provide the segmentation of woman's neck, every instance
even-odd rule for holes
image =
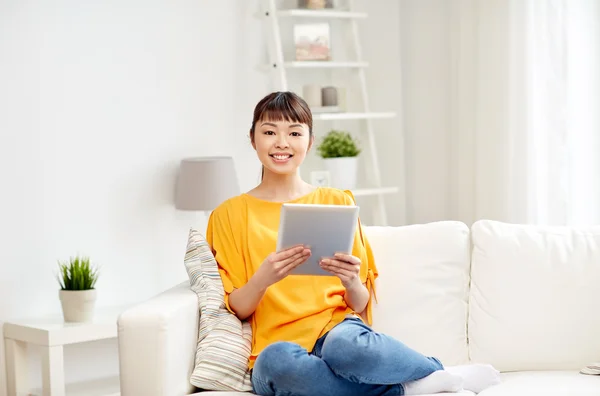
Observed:
[[[302,180],[299,174],[289,175],[284,175],[274,174],[266,171],[261,182],[256,188],[251,191],[251,194],[266,200],[277,201],[283,202],[295,199],[307,194],[314,190],[314,187]]]

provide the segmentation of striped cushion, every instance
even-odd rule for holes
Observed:
[[[230,391],[251,391],[252,389],[248,365],[251,349],[252,332],[248,322],[243,322],[227,310],[224,300],[224,291],[217,265],[211,250],[203,235],[194,229],[190,229],[185,259],[184,263],[190,279],[191,288],[198,296],[200,314],[199,332],[195,362],[195,366],[190,379],[191,384],[203,390]]]

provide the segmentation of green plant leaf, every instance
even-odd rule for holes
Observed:
[[[57,276],[59,284],[62,290],[89,290],[94,288],[99,275],[99,269],[90,263],[90,259],[87,257],[77,257],[71,257],[69,261],[65,263],[59,262],[59,275]]]
[[[361,151],[356,140],[354,140],[350,134],[345,131],[331,130],[323,139],[317,148],[319,155],[323,158],[357,157]]]

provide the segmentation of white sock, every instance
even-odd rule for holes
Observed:
[[[471,365],[466,365],[446,367],[445,370],[453,374],[460,376],[464,381],[463,385],[464,389],[469,390],[477,394],[490,386],[495,385],[500,383],[500,374],[494,367],[488,364],[469,364]]]
[[[443,370],[438,370],[428,376],[418,380],[408,382],[402,384],[405,391],[405,395],[422,395],[446,392],[457,392],[463,389],[463,379],[459,376]]]

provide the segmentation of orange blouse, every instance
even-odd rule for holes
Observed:
[[[311,352],[317,339],[343,320],[347,314],[357,314],[344,301],[345,288],[336,276],[295,276],[291,275],[270,286],[254,312],[249,318],[253,332],[252,352],[248,367],[252,367],[259,353],[270,344],[279,341],[295,342]],[[242,194],[224,202],[212,212],[209,220],[206,237],[218,264],[225,292],[225,301],[229,310],[229,293],[247,283],[268,255],[275,251],[282,203],[262,200],[247,194]],[[372,252],[359,220],[355,236],[352,254],[361,260],[360,278],[370,292],[374,296],[374,281],[378,275]],[[318,188],[309,194],[288,202],[292,203],[354,205],[355,201],[351,192],[330,188]],[[366,323],[371,324],[371,297],[366,308]]]

